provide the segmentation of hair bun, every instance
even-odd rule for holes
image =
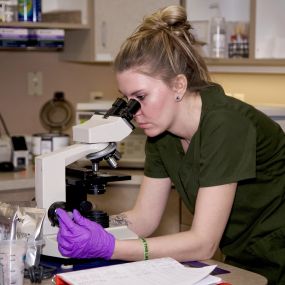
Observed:
[[[144,18],[144,21],[140,28],[144,30],[162,30],[167,31],[165,30],[173,31],[177,33],[184,32],[182,31],[187,32],[192,27],[187,19],[187,17],[186,10],[181,6],[176,5],[172,5],[161,9],[149,16]]]

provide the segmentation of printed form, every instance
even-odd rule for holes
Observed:
[[[217,284],[222,280],[218,277],[215,277],[210,275],[217,265],[208,266],[201,268],[190,268],[184,266],[172,258],[159,258],[145,261],[132,262],[116,265],[102,267],[59,274],[57,276],[57,285],[71,284],[76,285],[88,285],[92,284],[101,285],[124,285],[128,284],[139,285],[174,285],[172,284],[181,285],[208,285]]]

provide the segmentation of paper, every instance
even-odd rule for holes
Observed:
[[[210,275],[206,277],[200,281],[199,281],[193,285],[212,285],[221,284],[219,283],[223,280],[222,279],[215,276]]]
[[[216,265],[209,266],[201,268],[193,268],[185,267],[174,259],[170,258],[158,258],[160,259],[155,259],[144,261],[133,262],[110,266],[77,271],[59,274],[57,275],[57,279],[60,279],[68,284],[79,285],[88,285],[92,284],[101,285],[124,285],[128,284],[141,285],[149,284],[147,285],[206,285],[218,283],[221,279],[217,277],[210,276],[210,273],[215,269]],[[65,284],[63,283],[57,282],[57,284]]]
[[[196,268],[204,267],[209,265],[209,264],[199,261],[185,261],[187,262],[182,262],[182,264],[188,266]],[[219,267],[216,267],[212,273],[211,271],[211,275],[216,275],[227,274],[231,272],[229,271]]]

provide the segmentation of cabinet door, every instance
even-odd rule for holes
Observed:
[[[61,57],[62,59],[89,62],[109,62],[113,60],[119,49],[123,41],[132,33],[142,20],[144,16],[153,12],[160,8],[173,4],[179,4],[180,0],[143,0],[110,0],[106,1],[102,0],[93,0],[90,5],[93,14],[90,22],[91,28],[87,31],[66,31],[65,50]]]
[[[256,36],[255,53],[255,57],[259,59],[266,58],[285,58],[285,21],[284,17],[285,7],[285,0],[275,0],[273,5],[273,2],[266,0],[256,0]]]

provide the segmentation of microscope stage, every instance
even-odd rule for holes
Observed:
[[[101,170],[95,173],[93,171],[91,165],[81,166],[78,165],[74,163],[66,167],[66,176],[76,178],[82,180],[92,180],[93,183],[103,184],[104,183],[118,181],[131,180],[131,176],[126,174],[120,173],[116,171],[110,172]]]

